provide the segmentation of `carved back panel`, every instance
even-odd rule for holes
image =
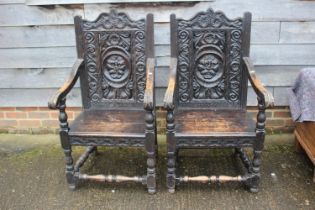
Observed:
[[[242,56],[248,56],[249,51],[250,17],[250,13],[245,13],[244,19],[240,18],[232,20],[228,19],[222,12],[214,12],[211,8],[204,12],[200,12],[190,20],[178,19],[173,15],[171,18],[171,27],[177,29],[172,29],[172,56],[178,57],[177,78],[177,86],[176,91],[177,93],[178,105],[182,107],[199,107],[223,108],[236,109],[242,109],[246,107],[247,80],[247,76],[243,70]]]
[[[82,20],[79,16],[75,19],[77,42],[78,56],[84,58],[85,62],[85,71],[81,73],[81,87],[83,104],[85,108],[95,107],[100,108],[126,106],[142,106],[146,81],[146,34],[147,28],[145,19],[141,19],[136,21],[131,20],[125,13],[118,13],[113,10],[109,13],[103,13],[94,21]]]

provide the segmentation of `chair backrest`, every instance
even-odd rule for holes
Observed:
[[[77,45],[77,53],[79,58],[84,58],[85,64],[85,69],[80,75],[80,81],[83,105],[85,109],[96,108],[143,107],[143,100],[146,83],[146,59],[150,57],[154,57],[153,46],[153,15],[149,14],[146,19],[142,19],[135,21],[131,20],[125,13],[118,13],[113,10],[108,13],[103,13],[94,21],[90,21],[84,20],[80,17],[75,17],[75,22]]]
[[[177,57],[178,61],[177,65],[176,100],[178,107],[222,109],[246,109],[248,79],[248,75],[244,72],[242,57],[249,56],[250,35],[251,23],[251,13],[245,13],[243,18],[239,18],[232,20],[228,19],[222,12],[214,12],[211,8],[205,12],[201,12],[189,20],[180,19],[176,19],[175,15],[171,15],[171,57]]]

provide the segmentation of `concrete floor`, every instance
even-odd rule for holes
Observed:
[[[216,185],[194,184],[183,184],[178,186],[175,194],[169,194],[166,189],[165,184],[166,161],[165,156],[165,139],[161,136],[159,140],[160,144],[158,166],[158,193],[152,196],[147,194],[145,187],[134,183],[121,183],[115,184],[88,182],[81,183],[76,191],[68,191],[64,175],[64,160],[57,135],[0,135],[0,209],[46,209],[128,209],[132,210],[151,209],[169,209],[173,210],[180,209],[218,209],[283,209],[287,210],[294,209],[315,209],[315,186],[312,182],[313,166],[305,154],[294,152],[293,135],[281,135],[267,136],[266,148],[263,154],[262,173],[262,181],[259,194],[252,194],[245,190],[240,184],[234,183]],[[232,150],[197,150],[187,151],[180,152],[180,161],[179,172],[191,175],[208,175],[219,174],[234,175],[239,172],[240,161],[235,159]],[[144,174],[146,168],[145,153],[140,149],[114,149],[106,148],[100,150],[99,154],[86,163],[82,170],[91,174],[101,173],[105,174],[140,175]],[[83,148],[76,148],[73,156],[78,157]]]

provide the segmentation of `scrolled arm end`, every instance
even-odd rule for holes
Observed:
[[[257,78],[254,68],[254,66],[250,58],[248,57],[243,57],[243,60],[245,64],[245,68],[248,74],[249,80],[258,98],[264,103],[265,107],[266,108],[270,108],[274,106],[274,99],[272,93],[265,88],[261,81]]]
[[[149,110],[153,110],[154,106],[153,98],[153,94],[152,91],[146,90],[144,96],[144,109]]]
[[[270,108],[274,107],[274,98],[272,94],[273,93],[269,93],[271,92],[267,90],[267,91],[268,92],[264,93],[265,105],[266,108]]]
[[[173,95],[173,91],[171,90],[167,90],[164,98],[164,107],[168,110],[173,110],[174,108]]]
[[[58,108],[58,104],[57,106],[59,100],[58,99],[60,94],[58,90],[48,103],[48,107],[51,109],[56,109]]]
[[[153,110],[154,108],[154,77],[155,59],[153,58],[148,58],[147,60],[146,79],[146,87],[144,95],[144,109],[149,110]]]
[[[170,76],[167,89],[164,98],[164,107],[169,110],[173,110],[175,108],[174,103],[174,98],[176,82],[176,78],[177,64],[177,58],[171,58],[170,71]]]
[[[169,110],[173,110],[174,108],[174,100],[175,84],[175,78],[171,77],[168,84],[168,87],[165,94],[164,99],[164,107]]]
[[[51,99],[48,103],[48,107],[51,109],[58,109],[59,105],[61,100],[66,97],[66,96],[71,90],[75,84],[79,76],[80,72],[80,68],[83,67],[84,63],[84,60],[82,59],[77,59],[74,65],[73,65],[71,73],[68,79],[60,89],[53,95]]]

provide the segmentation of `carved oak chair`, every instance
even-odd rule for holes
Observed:
[[[131,20],[126,14],[112,11],[108,13],[103,13],[94,21],[87,21],[77,16],[74,20],[75,24],[77,51],[78,58],[73,67],[68,81],[58,90],[49,103],[50,109],[59,109],[60,132],[61,144],[64,150],[66,165],[66,178],[70,188],[73,189],[77,186],[78,180],[93,180],[111,182],[133,181],[148,185],[148,193],[156,193],[156,174],[155,167],[157,150],[155,124],[154,77],[155,60],[154,55],[153,22],[153,14],[148,14],[146,18],[135,21]],[[146,175],[142,176],[129,177],[117,175],[89,175],[80,173],[80,168],[88,158],[90,154],[97,150],[97,146],[136,147],[144,147],[147,153],[147,170]],[[70,126],[68,126],[66,110],[66,97],[80,76],[83,111]],[[86,151],[74,165],[71,154],[71,146],[88,146]]]
[[[273,106],[273,97],[263,86],[260,81],[256,78],[253,65],[249,58],[251,19],[251,13],[245,13],[243,18],[230,20],[221,12],[215,12],[211,8],[205,12],[201,12],[189,20],[177,19],[175,15],[171,15],[171,53],[170,78],[164,100],[164,104],[167,111],[167,154],[168,158],[167,185],[169,192],[175,192],[175,185],[181,182],[196,182],[209,183],[233,181],[243,182],[252,192],[257,192],[260,176],[261,155],[265,136],[265,108]],[[233,177],[229,176],[201,176],[193,177],[176,175],[176,161],[178,149],[195,148],[234,148],[247,169],[245,175]],[[258,106],[257,122],[254,121],[246,110],[248,78],[257,96]],[[252,147],[254,152],[252,161],[244,151],[244,147]]]

